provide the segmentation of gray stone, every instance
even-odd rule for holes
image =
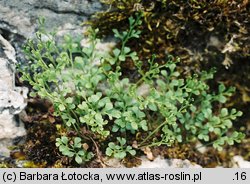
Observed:
[[[98,0],[42,0],[44,1],[38,0],[0,0],[0,14],[5,15],[0,17],[0,28],[3,29],[8,30],[13,33],[18,34],[26,38],[31,37],[37,27],[37,19],[43,16],[46,20],[46,27],[49,29],[64,27],[66,23],[71,23],[75,27],[69,29],[82,29],[81,23],[89,18],[93,14],[98,11],[102,10],[102,6]]]
[[[39,17],[44,17],[46,21],[45,27],[47,31],[52,31],[55,29],[61,33],[81,34],[83,28],[81,24],[85,21],[89,19],[95,12],[100,11],[104,9],[103,5],[101,4],[99,0],[34,0],[0,0],[0,34],[8,40],[13,45],[17,52],[17,58],[19,62],[26,62],[21,52],[22,47],[25,42],[28,38],[34,37],[34,33],[38,28],[38,21]]]
[[[19,125],[14,120],[14,115],[19,113],[25,108],[26,104],[26,99],[28,90],[23,87],[15,87],[14,81],[15,63],[16,65],[15,53],[14,49],[7,40],[5,40],[0,34],[0,49],[1,47],[0,54],[0,133],[1,131],[0,138],[0,155],[8,155],[8,151],[7,147],[11,145],[12,139],[16,137],[25,135],[25,130],[21,123]]]

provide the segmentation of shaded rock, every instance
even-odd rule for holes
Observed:
[[[0,157],[4,158],[3,159],[8,156],[9,156],[9,152],[10,152],[8,148],[8,145],[9,147],[12,143],[12,140],[10,139],[0,139]]]

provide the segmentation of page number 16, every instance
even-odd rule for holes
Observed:
[[[237,180],[246,180],[247,178],[246,172],[237,172],[235,173],[236,179]]]

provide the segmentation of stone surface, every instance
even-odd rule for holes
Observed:
[[[159,157],[155,158],[153,161],[149,161],[147,158],[143,157],[142,158],[142,164],[137,168],[202,168],[201,166],[194,163],[192,163],[188,160],[174,159],[166,159]]]
[[[245,160],[244,160],[242,156],[237,156],[239,155],[233,157],[233,159],[234,167],[237,168],[250,168],[250,162]]]
[[[9,40],[16,50],[17,52],[17,59],[23,61],[24,60],[21,54],[21,50],[22,46],[26,39],[34,36],[34,32],[38,29],[38,17],[44,17],[46,21],[45,28],[50,31],[57,29],[61,34],[70,33],[72,36],[72,33],[81,33],[83,28],[81,24],[88,19],[97,11],[101,11],[103,7],[99,0],[34,0],[0,0],[0,33],[8,40]]]
[[[44,1],[36,0],[0,0],[0,13],[5,16],[0,16],[0,28],[3,29],[8,30],[13,33],[18,34],[26,38],[32,36],[34,32],[37,27],[37,19],[42,16],[45,17],[47,24],[46,23],[47,28],[51,29],[65,26],[65,25],[70,23],[75,26],[68,28],[71,29],[75,29],[77,28],[82,29],[81,23],[89,18],[94,13],[101,10],[102,6],[98,0],[42,0]]]
[[[0,155],[8,155],[8,151],[7,147],[11,144],[12,139],[16,137],[25,135],[25,130],[23,126],[14,121],[14,115],[19,113],[25,108],[26,104],[25,98],[27,97],[27,88],[15,87],[14,82],[15,63],[16,63],[15,55],[15,51],[8,41],[6,40],[0,35],[0,93],[0,133],[1,131],[0,138]]]
[[[193,163],[187,160],[175,159],[165,159],[158,156],[153,160],[152,161],[148,160],[145,156],[143,156],[139,159],[141,159],[141,165],[136,168],[202,168],[200,165]],[[104,160],[108,167],[115,168],[125,168],[125,165],[122,164],[120,160],[113,158],[106,158]]]

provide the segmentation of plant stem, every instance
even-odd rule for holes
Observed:
[[[166,124],[167,124],[167,120],[166,120],[161,124],[152,132],[139,144],[139,148],[140,147],[150,138],[163,126]]]

